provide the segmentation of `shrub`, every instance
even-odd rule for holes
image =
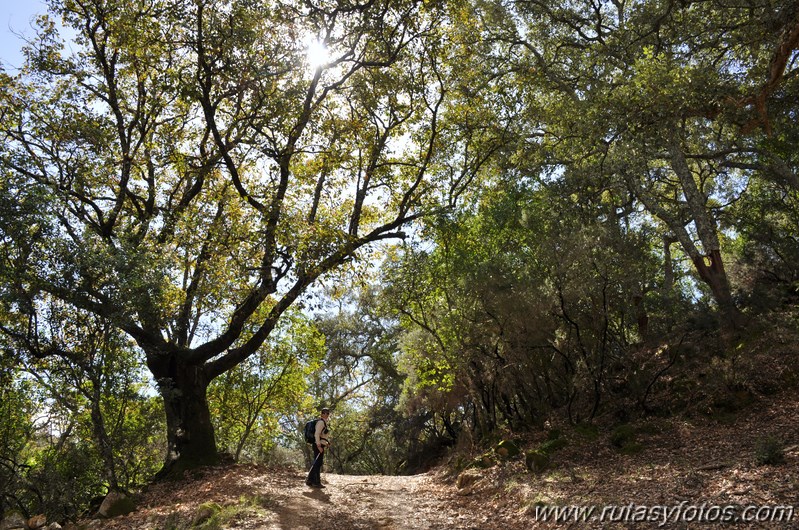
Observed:
[[[620,449],[632,443],[634,443],[636,434],[634,429],[629,423],[618,427],[612,432],[609,439],[611,444],[615,447]]]
[[[599,436],[599,430],[596,425],[584,422],[580,422],[574,427],[574,431],[582,438],[588,441],[592,441],[596,440]]]
[[[550,454],[568,445],[568,441],[564,438],[557,438],[553,439],[550,439],[543,443],[539,446],[539,450],[548,454]]]
[[[629,424],[625,424],[618,427],[610,434],[610,443],[622,453],[627,455],[638,453],[644,448],[636,439],[637,432],[635,428]]]
[[[766,465],[778,465],[785,462],[784,448],[782,442],[773,436],[769,436],[760,441],[755,448],[755,458],[757,465],[761,466]]]

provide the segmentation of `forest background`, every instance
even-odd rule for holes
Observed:
[[[322,403],[333,408],[336,444],[326,464],[339,473],[414,473],[442,459],[461,469],[502,439],[558,438],[566,429],[588,433],[622,428],[637,417],[731,414],[763,395],[796,389],[799,276],[798,70],[799,8],[795,2],[755,0],[713,1],[317,1],[53,0],[23,52],[24,66],[0,71],[0,509],[72,519],[95,497],[111,491],[134,491],[149,481],[226,459],[304,466],[300,426]]]

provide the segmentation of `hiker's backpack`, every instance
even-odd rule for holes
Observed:
[[[318,418],[309,421],[305,424],[304,431],[304,437],[306,442],[310,444],[316,444],[315,433],[316,429],[316,425],[318,421],[322,421],[324,423],[323,434],[328,434],[327,424],[322,418]]]
[[[315,438],[315,434],[316,424],[319,419],[314,419],[306,422],[304,429],[304,437],[306,442],[310,444],[314,444],[316,442]]]

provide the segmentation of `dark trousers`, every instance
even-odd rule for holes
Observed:
[[[321,484],[321,471],[323,464],[324,457],[324,453],[320,451],[316,444],[312,444],[314,455],[314,461],[312,466],[308,474],[306,481],[308,483],[317,485]]]

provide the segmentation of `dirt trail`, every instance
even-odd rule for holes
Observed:
[[[209,468],[175,483],[153,485],[141,498],[137,512],[108,520],[83,521],[87,530],[158,529],[180,530],[196,527],[208,503],[215,503],[235,515],[228,515],[221,528],[280,530],[315,530],[322,528],[344,530],[398,530],[479,529],[491,528],[488,514],[465,508],[457,488],[433,474],[410,476],[355,476],[323,473],[324,490],[304,486],[304,473],[290,470],[272,470],[251,464]],[[510,529],[514,526],[501,524],[502,528]]]
[[[465,523],[454,508],[450,507],[444,490],[434,484],[432,477],[424,475],[409,477],[365,476],[349,476],[328,474],[324,476],[327,487],[321,490],[306,488],[297,495],[296,488],[291,488],[286,499],[286,503],[278,511],[281,524],[274,528],[320,528],[406,530],[463,527]],[[314,516],[307,516],[309,511],[316,512]]]

